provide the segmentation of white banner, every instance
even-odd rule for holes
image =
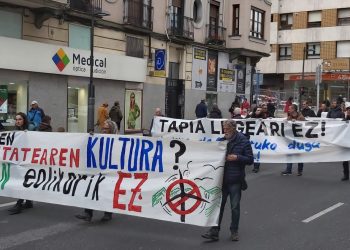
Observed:
[[[236,120],[237,124],[237,129],[250,137],[251,144],[254,152],[255,162],[268,163],[329,162],[350,160],[350,133],[349,122],[331,119],[315,119],[308,121],[298,121],[294,122],[278,118],[264,120],[254,119],[248,119]],[[186,140],[209,141],[215,141],[224,136],[223,129],[223,123],[226,119],[207,119],[187,120],[175,119],[164,117],[154,117],[154,121],[152,131],[152,136]]]
[[[93,135],[73,133],[20,132],[5,132],[0,134],[0,158],[1,164],[0,195],[10,197],[34,200],[44,202],[81,207],[111,212],[203,226],[211,226],[216,225],[220,208],[222,175],[226,144],[224,142],[206,143],[145,137],[108,135],[97,134]]]

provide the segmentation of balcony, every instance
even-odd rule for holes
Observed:
[[[150,32],[153,28],[153,7],[137,0],[124,0],[124,16],[123,21],[126,26],[132,29],[135,27],[137,30],[145,32],[145,29]]]
[[[178,38],[182,38],[190,40],[194,40],[194,30],[193,19],[186,17],[183,16],[176,13],[169,13],[168,16],[167,31],[169,36],[172,36]]]
[[[207,33],[206,40],[206,44],[210,45],[219,46],[225,46],[226,40],[226,28],[220,26],[207,24]]]
[[[69,3],[70,9],[81,12],[88,13],[93,13],[97,14],[102,12],[102,0],[70,0]]]

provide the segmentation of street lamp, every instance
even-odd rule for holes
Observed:
[[[110,14],[103,12],[102,11],[102,1],[90,0],[89,6],[90,8],[91,25],[90,40],[90,75],[89,79],[88,96],[88,102],[87,123],[87,132],[95,131],[94,130],[94,119],[95,99],[95,90],[93,82],[94,78],[93,76],[94,64],[94,33],[95,17],[100,17],[107,16]],[[97,7],[96,5],[100,6],[100,8],[95,8]]]
[[[306,47],[307,46],[304,46],[303,50],[303,54],[302,71],[302,75],[301,84],[302,86],[300,87],[305,87],[304,84],[305,67],[305,64],[306,54],[309,50],[310,51],[316,52],[314,51],[316,50],[312,49],[307,50]],[[299,110],[301,110],[302,102],[301,97],[302,95],[299,87]]]

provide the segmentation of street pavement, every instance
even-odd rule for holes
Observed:
[[[293,165],[293,176],[281,176],[280,172],[284,169],[285,164],[262,164],[260,173],[251,173],[252,166],[247,167],[249,189],[243,192],[241,205],[240,242],[231,242],[229,229],[230,219],[229,203],[227,205],[219,241],[215,242],[207,241],[200,236],[208,229],[200,227],[115,214],[112,221],[105,223],[98,221],[104,213],[96,212],[91,223],[84,222],[77,219],[73,216],[83,211],[79,208],[35,202],[35,208],[26,210],[21,214],[9,216],[7,210],[14,200],[8,198],[0,197],[0,249],[16,249],[20,250],[37,249],[48,249],[52,250],[69,249],[136,249],[140,250],[147,249],[244,249],[248,250],[257,249],[262,250],[303,249],[350,250],[350,182],[341,182],[342,172],[342,163],[332,163],[304,164],[304,175],[300,177],[296,176],[296,164]],[[303,221],[320,212],[330,208],[335,205],[334,209],[307,223]]]

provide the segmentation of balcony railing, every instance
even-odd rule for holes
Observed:
[[[206,43],[210,45],[225,46],[226,36],[226,28],[220,26],[207,24],[207,32]]]
[[[193,19],[180,15],[176,13],[169,13],[168,16],[168,20],[167,31],[170,36],[174,36],[192,40],[194,39],[194,28]]]
[[[135,0],[124,0],[124,16],[123,20],[124,24],[135,26],[140,28],[144,28],[150,30],[154,29],[153,28],[153,7],[151,6]]]
[[[70,0],[70,5],[69,5],[71,9],[83,12],[90,13],[101,13],[102,11],[102,0]]]

